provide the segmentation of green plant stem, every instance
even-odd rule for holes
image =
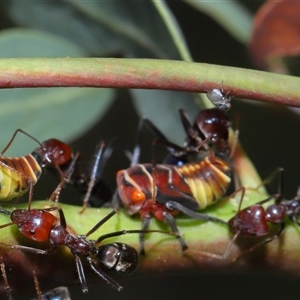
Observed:
[[[230,95],[235,97],[269,102],[292,106],[300,107],[300,79],[296,77],[252,70],[223,66],[188,62],[148,59],[131,59],[97,58],[29,58],[19,59],[0,59],[0,88],[38,87],[105,87],[126,88],[161,89],[194,92],[205,92],[214,88],[218,88],[223,79],[225,92],[230,91]]]

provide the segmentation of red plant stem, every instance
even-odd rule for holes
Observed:
[[[0,59],[0,88],[51,87],[106,87],[125,88],[158,89],[194,92],[205,92],[214,88],[218,88],[223,80],[224,84],[224,92],[236,97],[264,101],[292,106],[300,106],[300,79],[296,77],[245,69],[230,67],[188,62],[150,59],[126,59],[104,58],[18,58],[14,59]]]

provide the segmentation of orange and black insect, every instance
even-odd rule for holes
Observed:
[[[160,220],[167,220],[175,233],[179,233],[173,216],[180,212],[197,219],[214,221],[225,224],[225,221],[195,212],[214,203],[225,194],[231,181],[232,166],[230,162],[230,149],[228,143],[228,132],[230,123],[225,112],[215,109],[201,111],[196,118],[195,125],[191,126],[186,114],[183,110],[180,111],[182,122],[187,134],[187,139],[183,148],[169,142],[151,122],[147,122],[162,142],[169,148],[171,155],[168,159],[176,164],[137,164],[128,169],[119,171],[117,175],[118,196],[130,215],[139,213],[143,221],[143,230],[149,226],[151,215]],[[144,252],[144,245],[143,236],[140,236],[141,252]],[[186,243],[178,236],[183,250],[187,248]],[[168,203],[172,203],[172,207],[168,208]],[[192,161],[187,163],[192,156]]]
[[[64,177],[59,167],[60,165],[64,164],[72,158],[72,150],[68,145],[56,139],[50,139],[41,143],[36,139],[27,133],[20,129],[17,129],[9,142],[0,155],[0,200],[4,201],[19,197],[26,193],[29,189],[30,193],[30,200],[32,196],[33,185],[36,184],[42,173],[42,168],[56,168],[60,173],[61,177]],[[29,137],[38,143],[41,146],[35,150],[30,154],[19,157],[4,157],[3,155],[13,141],[18,131]]]

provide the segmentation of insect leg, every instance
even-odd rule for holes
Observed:
[[[124,288],[120,285],[110,277],[104,272],[95,264],[91,258],[91,257],[88,256],[86,257],[93,271],[109,284],[117,290],[120,291]],[[82,264],[79,258],[78,256],[78,258],[82,269]],[[86,291],[83,290],[83,292],[88,292],[87,288],[86,286]],[[85,279],[84,277],[84,282],[86,285]],[[77,264],[77,259],[76,261]],[[75,257],[77,258],[77,256]],[[83,273],[83,270],[82,271]]]
[[[0,267],[2,275],[4,281],[4,285],[5,291],[9,300],[13,300],[11,292],[12,291],[10,286],[9,285],[6,272],[5,267],[5,265],[3,261],[2,256],[0,256]]]
[[[85,274],[84,272],[82,263],[79,256],[75,254],[74,253],[75,258],[77,271],[80,283],[81,283],[82,291],[83,293],[87,293],[88,291],[87,282],[86,284]],[[93,268],[91,262],[92,262],[90,258],[91,257],[87,257],[88,260],[93,270]],[[96,271],[95,272],[99,275]],[[103,278],[102,275],[101,277]]]
[[[176,235],[181,245],[182,249],[182,251],[186,250],[188,247],[180,234],[180,233],[177,226],[175,221],[173,217],[170,213],[166,212],[164,212],[164,218],[169,224],[172,230]]]
[[[276,234],[262,241],[248,249],[240,252],[232,261],[233,262],[234,262],[241,256],[249,252],[251,252],[260,247],[272,241],[277,238],[279,238],[280,234],[281,234],[285,227],[285,224],[283,223],[281,223],[279,229]]]
[[[42,300],[42,293],[40,287],[39,281],[37,275],[37,264],[36,262],[37,258],[36,258],[33,269],[33,275],[34,283],[37,294],[38,300]]]
[[[145,255],[145,233],[144,233],[147,229],[148,228],[150,223],[151,217],[150,215],[145,215],[147,216],[144,216],[142,225],[141,232],[139,236],[140,240],[140,255]]]
[[[196,219],[207,221],[211,221],[216,222],[227,225],[227,222],[224,221],[218,218],[209,216],[207,214],[203,214],[195,212],[189,209],[177,202],[173,201],[168,201],[165,205],[167,209],[172,210],[177,210],[190,217]]]

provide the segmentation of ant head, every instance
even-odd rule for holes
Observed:
[[[134,171],[131,169],[135,169],[135,167],[126,170],[122,170],[118,171],[116,176],[118,189],[118,193],[121,200],[128,213],[132,215],[140,211],[146,199],[146,194],[142,190],[141,185],[144,182],[138,182],[134,179],[138,179],[145,180],[144,176],[134,176],[134,174],[129,174],[130,171]]]
[[[248,207],[239,211],[235,216],[228,221],[228,225],[232,233],[240,232],[241,235],[246,236],[262,236],[266,235],[269,231],[269,229],[266,218],[266,213],[262,205],[257,204]]]
[[[69,162],[72,157],[72,150],[70,146],[56,139],[50,139],[43,142],[40,148],[37,149],[37,151],[43,158],[43,162],[44,166],[49,167],[53,167],[54,165],[59,166]]]
[[[110,270],[114,270],[118,273],[125,275],[129,275],[134,272],[137,268],[139,263],[139,256],[137,251],[132,247],[126,244],[122,243],[115,243],[102,245],[97,249],[96,260],[103,266]]]
[[[222,111],[216,108],[212,109],[202,110],[198,115],[195,121],[194,128],[199,131],[203,134],[205,138],[211,135],[211,140],[217,147],[223,149],[228,147],[228,140],[230,123],[227,115]]]
[[[17,226],[22,234],[23,234],[30,239],[36,241],[40,242],[48,240],[50,232],[53,226],[56,222],[56,217],[49,212],[41,210],[35,209],[30,210],[24,209],[15,209],[11,214],[11,219]]]

